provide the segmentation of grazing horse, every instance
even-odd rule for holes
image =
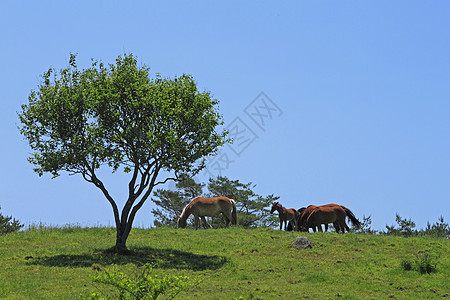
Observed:
[[[306,228],[306,221],[309,216],[314,209],[318,207],[319,206],[313,205],[309,205],[308,207],[304,209],[297,219],[297,229],[301,231],[308,231],[308,228]],[[325,231],[329,230],[328,229],[328,224],[325,224]],[[322,232],[321,225],[319,225],[320,229],[318,227],[317,229]],[[327,204],[332,206],[337,204]],[[315,232],[315,228],[313,228],[314,233]]]
[[[286,231],[293,231],[296,226],[297,231],[299,231],[300,230],[298,226],[298,221],[303,212],[303,211],[307,208],[303,207],[297,210],[297,216],[295,220],[290,220],[288,223],[288,225]]]
[[[305,225],[306,230],[312,228],[315,233],[317,226],[318,231],[322,232],[321,224],[325,224],[332,223],[337,224],[336,231],[342,230],[344,234],[344,227],[348,228],[345,223],[345,219],[346,215],[344,210],[338,206],[318,206],[313,209],[307,218]]]
[[[317,226],[319,231],[323,231],[322,230],[321,224],[333,223],[338,233],[340,231],[345,234],[345,230],[350,231],[345,221],[345,217],[349,217],[353,225],[360,228],[360,222],[356,218],[352,212],[344,206],[337,205],[333,205],[327,205],[315,207],[310,213],[304,225],[306,229],[313,228],[314,233]]]
[[[207,198],[199,197],[194,198],[183,210],[181,214],[178,219],[177,224],[179,228],[185,228],[187,225],[187,218],[192,214],[194,218],[195,229],[198,229],[199,218],[201,217],[204,229],[213,227],[206,222],[205,216],[212,217],[222,213],[225,218],[227,228],[230,222],[234,225],[237,225],[237,215],[236,204],[234,200],[226,197],[220,196],[222,197]]]
[[[298,214],[297,210],[293,209],[294,208],[287,209],[285,208],[277,202],[273,202],[271,210],[270,213],[272,213],[276,210],[279,214],[280,226],[280,230],[282,230],[283,224],[284,223],[285,230],[288,230],[287,225],[287,221],[294,221],[294,225]]]

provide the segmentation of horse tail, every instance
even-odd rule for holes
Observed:
[[[231,199],[230,198],[232,205],[232,224],[234,225],[238,225],[237,212],[237,210],[235,200]]]
[[[355,216],[349,209],[342,205],[341,206],[344,210],[348,218],[349,218],[353,225],[354,226],[358,229],[361,227],[361,223],[360,222]]]

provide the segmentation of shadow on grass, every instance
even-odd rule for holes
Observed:
[[[223,256],[216,256],[200,255],[182,251],[170,249],[156,249],[148,247],[141,247],[137,248],[132,248],[125,254],[117,254],[110,250],[99,250],[95,251],[91,254],[76,254],[48,256],[38,257],[30,259],[27,263],[31,265],[39,265],[57,267],[90,267],[94,265],[100,265],[104,266],[114,264],[119,265],[131,263],[141,266],[147,263],[155,263],[155,268],[170,268],[196,270],[215,270],[221,267],[227,262],[227,258]]]

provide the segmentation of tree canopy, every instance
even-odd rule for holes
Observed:
[[[226,131],[216,132],[216,127],[224,122],[217,110],[218,101],[212,98],[210,92],[199,92],[192,76],[187,74],[171,79],[157,75],[152,80],[149,75],[150,68],[144,65],[139,67],[135,56],[130,54],[117,57],[115,64],[106,65],[102,62],[93,60],[90,68],[81,70],[77,67],[75,54],[70,56],[69,66],[59,71],[51,68],[42,75],[42,82],[37,89],[30,92],[28,104],[23,105],[19,117],[22,124],[21,131],[33,151],[29,159],[38,174],[50,173],[56,178],[62,170],[74,174],[80,174],[88,182],[99,188],[112,206],[117,230],[116,248],[124,248],[136,213],[142,206],[151,193],[154,187],[171,179],[176,180],[181,173],[195,175],[205,166],[205,156],[214,154],[218,148],[226,142]],[[128,197],[120,215],[116,200],[108,192],[107,188],[98,176],[98,169],[103,166],[109,166],[114,172],[121,168],[131,176],[128,185]],[[173,175],[167,178],[160,179],[161,170]]]

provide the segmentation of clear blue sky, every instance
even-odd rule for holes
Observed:
[[[80,177],[64,175],[56,179],[35,174],[27,160],[30,149],[19,133],[17,113],[31,91],[40,84],[40,75],[50,67],[58,69],[67,66],[70,52],[77,53],[79,67],[88,67],[92,58],[112,63],[119,54],[132,53],[138,56],[139,62],[151,66],[151,72],[169,76],[191,73],[202,90],[209,90],[220,102],[219,110],[223,114],[226,126],[233,130],[240,142],[224,149],[220,160],[211,161],[208,170],[218,176],[217,165],[221,162],[221,174],[245,182],[254,182],[256,193],[278,195],[283,206],[298,208],[310,204],[340,203],[348,207],[359,217],[371,215],[373,228],[380,229],[395,223],[395,213],[413,220],[422,229],[428,221],[435,223],[440,215],[450,222],[450,1],[118,1],[0,1],[1,46],[0,51],[1,108],[0,113],[0,205],[2,214],[11,215],[26,224],[42,222],[48,225],[80,224],[85,225],[113,225],[112,210],[100,192]],[[116,198],[125,198],[128,177],[104,174],[104,179]],[[138,213],[134,226],[148,227],[154,223],[149,200]],[[207,173],[196,178],[206,182]]]

